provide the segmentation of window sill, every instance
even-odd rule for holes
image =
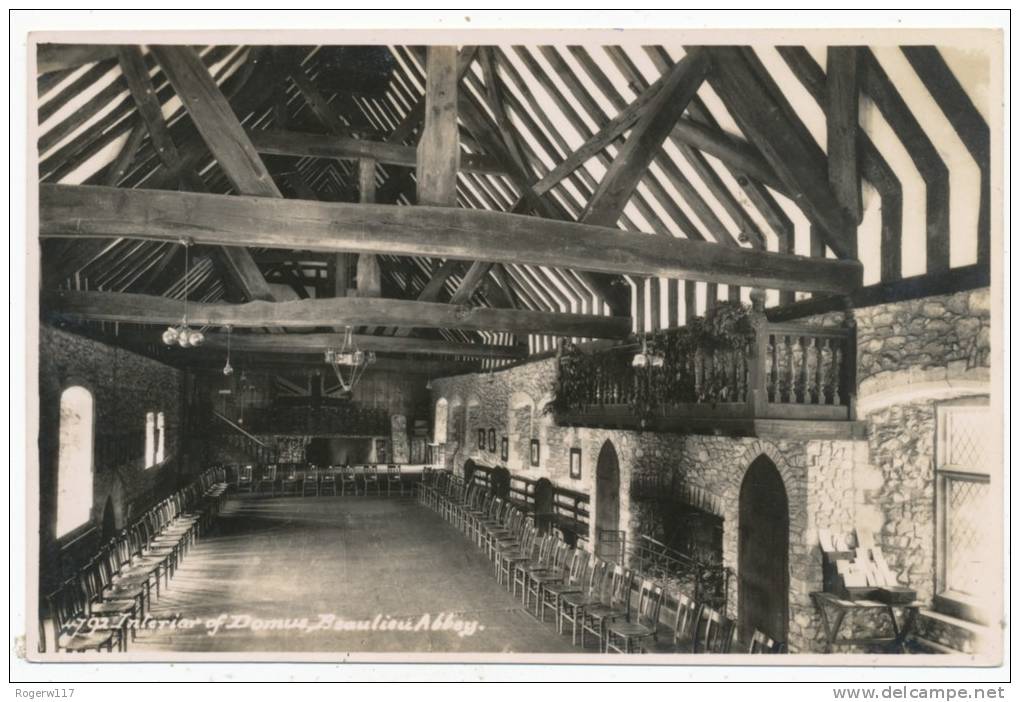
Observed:
[[[982,626],[988,626],[989,620],[987,608],[979,599],[967,594],[955,591],[945,591],[934,596],[932,609],[943,615]]]

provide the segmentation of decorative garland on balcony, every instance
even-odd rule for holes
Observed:
[[[704,317],[696,317],[682,327],[655,332],[647,338],[648,352],[663,355],[664,362],[661,367],[634,368],[631,364],[635,351],[628,348],[588,353],[571,343],[565,344],[560,358],[559,371],[553,399],[546,411],[570,412],[613,400],[612,393],[626,387],[627,397],[636,414],[643,417],[651,415],[664,403],[727,401],[735,396],[737,389],[730,374],[714,373],[699,378],[695,361],[699,354],[715,354],[726,352],[745,354],[752,335],[751,308],[740,303],[722,301]],[[632,340],[639,343],[641,337],[635,336]]]

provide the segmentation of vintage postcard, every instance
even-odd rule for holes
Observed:
[[[329,29],[307,15],[306,31],[39,31],[28,34],[27,425],[27,582],[24,655],[29,661],[549,663],[778,666],[997,666],[1004,656],[1003,269],[1003,32],[998,29],[700,29],[666,26],[626,29]]]

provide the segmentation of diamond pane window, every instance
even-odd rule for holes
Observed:
[[[994,438],[994,420],[986,404],[950,404],[938,407],[937,420],[937,460],[939,500],[939,570],[940,590],[979,596],[987,589],[984,580],[989,571],[991,553],[990,548],[994,543],[991,519],[991,483],[993,468],[991,449]]]
[[[989,522],[987,518],[989,503],[990,487],[988,481],[947,477],[945,482],[946,494],[946,589],[971,594],[981,593],[980,578],[986,571],[986,559],[990,555],[985,545],[990,543],[988,531]]]

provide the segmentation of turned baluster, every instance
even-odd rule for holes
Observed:
[[[802,336],[798,339],[799,344],[798,359],[799,364],[798,381],[798,403],[810,403],[810,395],[808,387],[808,348],[809,338]]]
[[[821,405],[825,404],[825,377],[824,373],[825,367],[825,361],[823,347],[825,340],[815,336],[814,348],[815,366],[815,379],[813,385],[812,391],[814,395],[814,401],[816,405]]]

